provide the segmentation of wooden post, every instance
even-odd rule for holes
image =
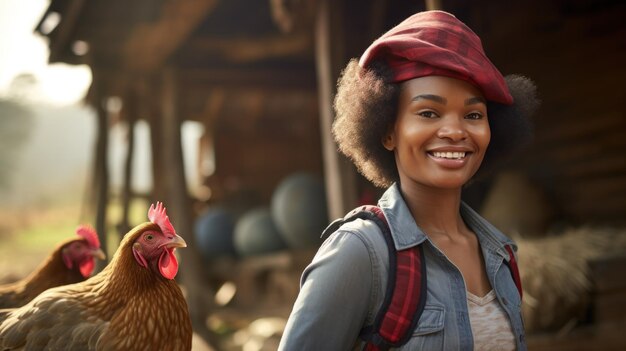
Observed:
[[[210,342],[214,341],[210,332],[206,326],[205,318],[207,313],[206,300],[202,283],[204,279],[201,273],[202,266],[200,258],[195,249],[191,220],[191,202],[188,194],[184,171],[181,138],[181,117],[178,113],[178,97],[176,73],[175,68],[164,68],[161,78],[161,101],[162,151],[162,170],[165,176],[166,204],[169,215],[178,234],[184,237],[189,247],[180,250],[182,261],[180,266],[181,272],[181,282],[187,293],[186,297],[194,330]]]
[[[108,112],[105,107],[105,96],[102,82],[96,76],[93,83],[95,87],[95,106],[97,113],[97,139],[95,151],[94,178],[94,185],[96,189],[96,209],[95,228],[98,234],[101,244],[101,248],[107,255],[107,260],[97,260],[95,273],[101,271],[108,263],[110,256],[107,250],[107,233],[106,220],[108,201],[109,182],[108,165],[107,161],[108,157]]]
[[[442,0],[426,0],[426,9],[429,10],[442,10],[443,8],[442,4]]]
[[[152,161],[151,164],[152,168],[153,186],[151,197],[151,202],[161,201],[165,199],[166,195],[163,172],[165,168],[163,158],[163,151],[164,147],[162,146],[163,132],[161,106],[154,103],[154,97],[159,95],[158,89],[152,88],[157,86],[156,79],[149,79],[143,86],[144,88],[141,95],[141,109],[146,112],[148,122],[150,129],[150,141]]]
[[[370,15],[370,38],[378,38],[385,30],[385,19],[389,11],[389,5],[388,1],[384,0],[373,0],[371,4]]]
[[[331,128],[334,117],[333,104],[336,82],[343,67],[347,62],[345,55],[342,49],[344,44],[341,22],[340,11],[329,12],[329,0],[319,0],[315,29],[316,61],[319,101],[320,119],[321,125],[320,130],[322,141],[322,149],[324,165],[325,182],[329,217],[331,219],[342,217],[357,204],[356,173],[354,167],[346,158],[339,154],[331,133]],[[341,0],[333,2],[334,9],[338,9],[344,4]]]
[[[123,237],[130,229],[129,216],[130,206],[132,198],[132,169],[134,154],[135,126],[138,117],[137,114],[137,95],[132,93],[127,95],[123,106],[128,126],[127,143],[127,150],[124,168],[124,173],[121,198],[122,196],[122,217],[117,229],[120,236],[120,242]]]

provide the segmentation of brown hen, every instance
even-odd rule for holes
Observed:
[[[126,234],[112,260],[102,272],[83,282],[47,290],[28,304],[18,309],[0,310],[0,350],[14,350],[18,349],[33,350],[47,349],[56,350],[163,350],[174,351],[191,349],[192,329],[187,304],[179,287],[173,279],[178,271],[178,263],[174,253],[175,248],[186,246],[184,240],[176,234],[161,204],[157,203],[156,209],[151,206],[149,213],[150,222],[139,225]]]
[[[28,276],[20,281],[0,286],[0,308],[13,308],[22,306],[47,289],[59,286],[80,282],[91,276],[95,265],[95,258],[104,259],[105,255],[101,249],[98,237],[94,230],[85,226],[81,226],[76,231],[78,238],[69,239],[59,244],[46,260],[41,264]]]

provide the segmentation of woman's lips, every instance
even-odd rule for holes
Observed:
[[[429,158],[439,165],[445,168],[453,169],[457,169],[463,167],[467,162],[472,152],[460,151],[430,151],[426,153],[428,154]]]

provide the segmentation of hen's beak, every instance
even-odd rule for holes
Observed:
[[[169,242],[163,245],[164,247],[171,248],[180,248],[187,247],[187,245],[183,238],[177,235],[175,235]]]
[[[101,260],[105,260],[106,258],[106,256],[104,252],[100,249],[96,249],[91,252],[92,256],[97,258]]]

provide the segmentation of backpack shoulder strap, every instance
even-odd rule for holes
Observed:
[[[358,218],[373,221],[380,229],[387,245],[389,261],[389,272],[385,295],[382,305],[375,318],[373,325],[363,328],[359,337],[364,340],[366,344],[363,350],[370,351],[386,350],[392,347],[398,347],[404,345],[411,337],[413,331],[423,311],[426,298],[426,268],[424,258],[423,249],[421,245],[407,249],[396,251],[389,226],[383,212],[378,206],[359,206],[350,212],[342,219],[335,221],[325,230],[324,234],[335,231],[342,225]]]
[[[523,291],[522,286],[521,279],[518,267],[513,250],[509,244],[504,247],[509,255],[509,261],[507,262],[505,261],[510,270],[520,296],[521,300],[523,296]]]

